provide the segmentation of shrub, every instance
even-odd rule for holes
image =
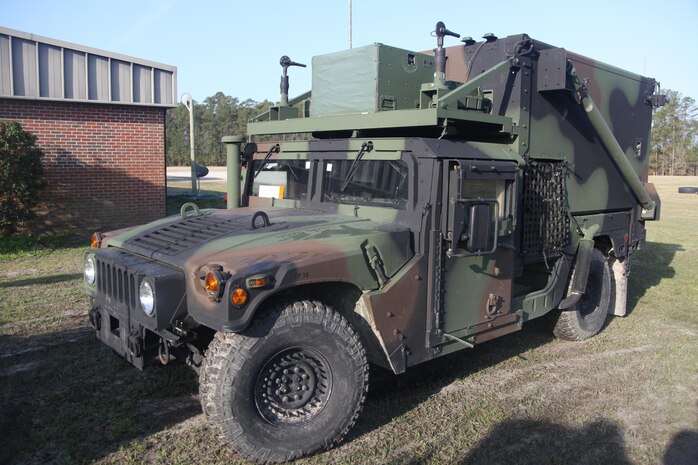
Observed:
[[[42,151],[35,145],[36,137],[29,132],[25,131],[19,123],[12,121],[0,121],[0,235],[6,235],[14,233],[25,221],[33,216],[32,208],[36,205],[38,192],[46,185],[43,179],[43,167],[41,163]]]

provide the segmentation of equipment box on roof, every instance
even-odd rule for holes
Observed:
[[[434,71],[434,58],[428,55],[375,43],[371,45],[318,56],[312,58],[312,96],[310,110],[311,116],[328,116],[402,109],[416,109],[419,104],[419,91],[421,84],[432,80]]]

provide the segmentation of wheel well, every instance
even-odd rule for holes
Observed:
[[[610,253],[614,248],[610,236],[598,236],[593,238],[595,243],[594,247],[602,252],[604,256],[608,257]]]
[[[361,290],[353,284],[345,282],[325,282],[300,285],[280,291],[261,303],[260,309],[273,307],[290,301],[307,300],[317,300],[331,307],[349,321],[357,331],[366,350],[369,362],[385,368],[389,368],[387,358],[376,335],[367,321],[355,311],[356,303],[363,294]]]

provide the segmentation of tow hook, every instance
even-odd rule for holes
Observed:
[[[95,328],[96,331],[100,331],[101,327],[101,314],[100,310],[98,306],[94,306],[89,310],[88,315],[89,320],[91,325]]]
[[[132,356],[136,357],[140,357],[143,352],[143,341],[140,335],[140,331],[137,329],[132,329],[128,337],[127,341],[127,345],[128,349]]]
[[[167,365],[171,361],[170,350],[169,342],[165,339],[161,338],[159,343],[158,350],[158,354],[161,365]]]

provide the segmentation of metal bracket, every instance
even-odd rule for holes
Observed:
[[[256,222],[257,218],[261,217],[263,221],[263,226],[261,227],[269,227],[271,224],[268,214],[265,212],[260,210],[255,213],[252,217],[251,222],[251,229],[257,229]]]
[[[444,333],[443,338],[456,342],[460,343],[468,348],[475,348],[474,344],[457,337],[450,334]]]
[[[510,69],[513,65],[513,58],[508,59],[499,63],[472,79],[461,85],[452,91],[438,98],[438,106],[441,108],[446,108],[451,104],[455,104],[460,99],[464,97],[472,97],[471,92],[477,92],[479,87],[485,82],[497,75]]]

